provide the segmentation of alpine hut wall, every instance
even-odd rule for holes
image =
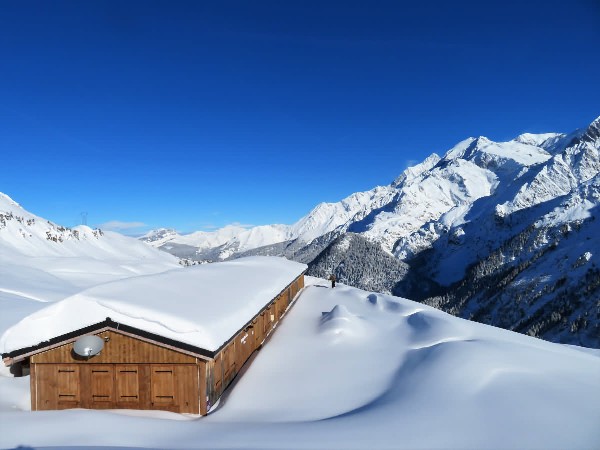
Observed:
[[[248,267],[253,274],[260,274],[262,268],[267,272],[263,281],[272,277],[278,264],[283,264],[287,269],[274,288],[259,290],[259,294],[269,293],[261,301],[256,294],[250,304],[258,305],[253,314],[240,322],[241,314],[232,321],[212,313],[211,319],[230,327],[237,325],[217,347],[209,340],[212,345],[200,346],[201,340],[187,342],[181,341],[156,327],[141,327],[140,322],[127,317],[107,318],[76,330],[61,334],[49,335],[41,342],[2,353],[6,365],[23,365],[29,367],[32,410],[79,408],[102,409],[157,409],[183,413],[206,414],[255,351],[263,344],[304,286],[304,274],[306,266],[276,258],[254,257],[240,260],[233,266],[226,263],[212,264],[226,274],[231,267]],[[104,346],[100,354],[85,359],[73,352],[74,342],[83,335],[97,335],[103,340]],[[16,325],[11,333],[33,326],[38,316],[43,323],[53,319],[60,322],[60,311],[76,308],[79,303],[71,299],[54,314],[52,308]],[[244,286],[239,290],[223,288],[223,302],[231,295],[237,295],[253,286]],[[216,268],[212,268],[208,277],[200,276],[200,281],[213,280]],[[230,300],[234,306],[245,305],[243,299]],[[223,330],[215,328],[213,335],[224,336]],[[206,331],[199,326],[198,335],[206,335]],[[118,290],[110,288],[110,292],[117,297]],[[184,324],[174,321],[175,325],[186,329]],[[179,276],[190,269],[177,270]],[[162,284],[167,277],[161,276],[158,281]],[[8,346],[4,335],[1,344]],[[121,287],[128,291],[125,280]],[[227,312],[226,306],[220,305],[221,310]],[[84,296],[88,302],[91,293]],[[85,314],[85,306],[80,313]]]

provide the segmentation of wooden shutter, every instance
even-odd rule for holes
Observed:
[[[139,367],[136,365],[130,365],[122,366],[117,366],[116,378],[117,402],[139,402]]]
[[[91,392],[92,402],[110,402],[114,401],[114,366],[106,364],[96,365],[91,367]]]
[[[80,392],[79,369],[78,365],[72,364],[74,365],[57,365],[57,396],[59,402],[69,401],[80,402]]]
[[[155,404],[176,404],[175,375],[173,366],[152,365],[151,370],[151,388],[152,402]]]

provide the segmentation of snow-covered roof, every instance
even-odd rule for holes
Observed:
[[[135,277],[95,286],[51,305],[27,317],[6,331],[0,340],[0,352],[5,353],[36,345],[48,340],[103,321],[108,317],[117,322],[206,350],[215,351],[230,338],[296,278],[306,270],[306,265],[280,258],[256,256],[223,262],[172,270],[158,274]]]

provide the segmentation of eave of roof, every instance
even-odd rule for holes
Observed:
[[[139,338],[143,340],[204,359],[210,359],[214,358],[218,351],[214,352],[185,343],[168,338],[131,326],[113,321],[111,318],[107,317],[104,321],[82,328],[78,329],[42,342],[36,345],[23,348],[2,354],[3,359],[7,365],[20,361],[28,357],[36,354],[74,341],[79,337],[87,334],[109,330],[120,332]]]

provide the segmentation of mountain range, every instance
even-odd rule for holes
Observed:
[[[230,226],[211,232],[197,232],[185,235],[166,229],[155,230],[139,239],[189,261],[209,262],[255,254],[278,255],[309,264],[309,274],[322,277],[335,274],[339,281],[356,287],[411,298],[459,316],[558,342],[596,347],[600,347],[600,229],[596,223],[600,202],[600,116],[588,126],[570,133],[522,134],[507,142],[494,142],[484,137],[467,138],[440,156],[433,154],[420,163],[403,171],[391,184],[353,194],[337,203],[321,203],[293,225],[267,225],[250,228]]]

